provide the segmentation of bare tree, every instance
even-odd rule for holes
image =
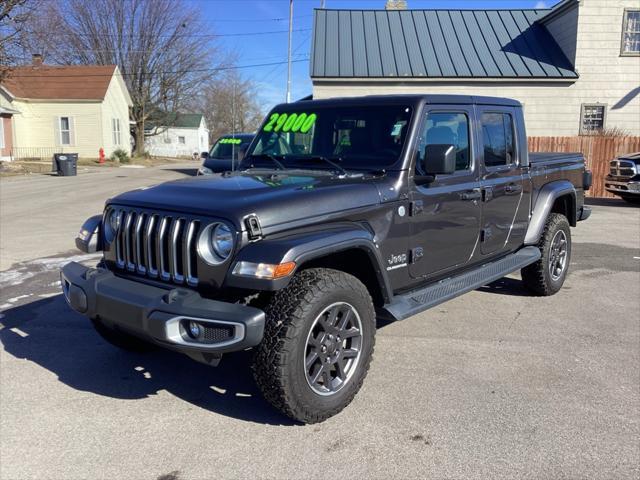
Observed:
[[[170,115],[174,112],[182,110],[185,104],[211,76],[215,66],[213,62],[217,52],[212,39],[210,27],[204,24],[202,14],[196,5],[180,0],[68,0],[55,3],[56,13],[50,13],[49,21],[63,23],[54,33],[50,29],[32,30],[29,37],[45,52],[47,62],[62,64],[114,64],[118,66],[127,84],[133,103],[131,114],[133,120],[137,155],[144,152],[145,122],[153,115],[154,122],[162,123],[162,111]],[[51,42],[50,36],[55,36],[55,42]]]
[[[22,43],[24,39],[23,32],[30,18],[35,11],[40,2],[36,0],[0,0],[0,82],[9,72],[11,67],[19,60]]]
[[[222,75],[207,84],[202,90],[201,95],[195,98],[190,107],[193,111],[203,111],[210,130],[210,136],[212,141],[224,134],[232,133],[251,132],[256,130],[262,120],[264,113],[257,98],[256,87],[252,80],[242,78],[236,70],[228,70]]]

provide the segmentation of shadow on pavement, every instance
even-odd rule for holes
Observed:
[[[188,176],[196,176],[197,172],[197,168],[166,168],[163,170],[171,171]]]
[[[625,201],[620,198],[599,198],[585,197],[585,204],[591,206],[609,206],[627,208],[638,208],[638,205],[633,204]]]
[[[251,352],[243,352],[225,356],[219,367],[213,368],[196,362],[181,354],[162,350],[141,354],[125,352],[110,345],[100,338],[86,318],[70,310],[62,296],[62,294],[5,310],[0,337],[6,351],[16,357],[34,362],[55,374],[61,382],[75,389],[118,399],[143,399],[164,390],[194,405],[222,415],[256,423],[293,426],[294,422],[273,409],[262,397],[254,383],[250,370]]]
[[[526,288],[521,280],[505,277],[492,283],[477,289],[480,292],[504,295],[513,296],[530,296],[532,295]]]

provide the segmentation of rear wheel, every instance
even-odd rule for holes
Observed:
[[[350,403],[360,388],[367,373],[373,352],[375,327],[375,314],[371,298],[365,286],[356,278],[340,271],[325,269],[310,269],[298,273],[287,288],[276,293],[265,310],[267,317],[264,339],[256,352],[253,369],[256,381],[264,396],[270,403],[282,412],[295,420],[306,423],[320,422],[338,413]]]
[[[113,328],[107,325],[102,320],[96,318],[91,320],[96,331],[102,338],[112,345],[124,350],[134,352],[146,352],[154,349],[153,345],[125,332]]]
[[[550,213],[538,246],[541,252],[541,258],[536,262],[526,267],[521,270],[522,279],[526,287],[535,294],[543,296],[553,295],[559,291],[565,281],[571,257],[571,237],[570,226],[565,216],[557,213]]]

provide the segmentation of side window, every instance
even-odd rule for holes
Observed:
[[[492,167],[509,165],[514,162],[514,136],[512,116],[506,113],[482,113],[482,126],[484,149],[484,162],[486,167]]]
[[[426,152],[426,147],[430,145],[453,145],[456,150],[456,171],[464,171],[470,168],[469,120],[467,114],[458,112],[429,112],[427,116],[425,129],[420,141],[418,156],[417,168],[419,169]],[[424,173],[418,171],[419,175]]]

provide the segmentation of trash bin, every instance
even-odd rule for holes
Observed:
[[[78,154],[72,153],[68,153],[66,154],[54,154],[54,161],[56,169],[58,176],[77,176],[77,166]]]

